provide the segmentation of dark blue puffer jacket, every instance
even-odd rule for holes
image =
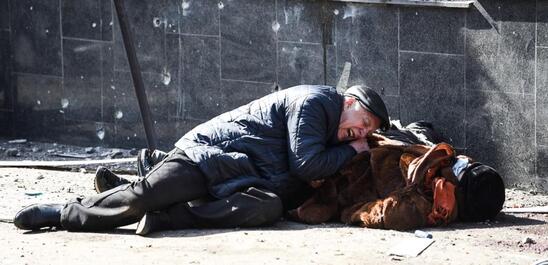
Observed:
[[[220,115],[196,127],[183,136],[175,145],[186,153],[191,160],[195,162],[206,176],[211,194],[219,198],[226,197],[235,192],[251,186],[266,188],[281,197],[284,202],[291,199],[309,181],[322,179],[332,175],[356,154],[355,150],[347,143],[338,143],[336,136],[343,103],[343,96],[337,93],[335,88],[326,86],[295,86],[263,97],[229,112]]]

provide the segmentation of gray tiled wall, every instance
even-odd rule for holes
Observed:
[[[493,28],[477,10],[374,5],[306,0],[176,0],[136,1],[126,0],[128,14],[136,35],[136,47],[161,147],[167,149],[186,131],[205,120],[278,89],[300,84],[336,84],[346,62],[352,63],[349,85],[364,83],[379,91],[387,103],[391,116],[404,124],[421,119],[432,121],[436,128],[449,138],[458,150],[497,168],[509,184],[548,190],[548,87],[548,0],[503,1],[499,0],[478,0],[496,21],[498,30]],[[0,134],[90,145],[145,147],[145,139],[119,28],[111,0],[2,0],[0,4],[0,112]]]

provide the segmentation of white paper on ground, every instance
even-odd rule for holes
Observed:
[[[415,257],[419,255],[435,241],[434,239],[424,238],[407,238],[402,241],[395,246],[389,251],[389,255],[392,255],[406,257]]]

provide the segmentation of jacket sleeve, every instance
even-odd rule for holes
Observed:
[[[299,100],[291,105],[286,114],[287,118],[288,142],[288,155],[290,170],[291,174],[305,181],[309,181],[323,179],[335,173],[348,161],[357,153],[349,144],[344,144],[333,146],[327,146],[328,138],[328,122],[338,122],[336,121],[328,121],[328,116],[324,104],[326,100],[316,96],[309,97]]]

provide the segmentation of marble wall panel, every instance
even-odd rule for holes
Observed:
[[[60,33],[60,8],[58,0],[45,0],[41,1],[25,0],[19,0],[17,1],[11,1],[11,30],[12,48],[14,60],[14,71],[23,73],[62,76],[62,58]]]
[[[469,91],[466,96],[467,103],[466,116],[466,126],[467,154],[479,161],[489,165],[498,170],[509,185],[528,186],[527,182],[531,181],[535,176],[535,167],[536,151],[534,147],[534,108],[530,107],[534,105],[534,96],[490,91]]]
[[[183,93],[184,107],[183,111],[185,118],[204,120],[209,119],[221,113],[224,108],[221,104],[220,81],[219,43],[219,37],[197,36],[183,36],[181,38],[181,69],[181,88]]]
[[[55,141],[62,138],[65,132],[63,131],[64,117],[61,100],[63,96],[62,79],[58,77],[51,77],[38,75],[20,74],[13,75],[12,85],[17,89],[17,100],[16,104],[14,124],[17,128],[17,132],[23,137],[31,136]]]
[[[103,0],[62,0],[62,31],[64,37],[80,38],[98,40],[112,40],[112,27],[113,23],[112,16],[112,6],[111,1]]]
[[[471,9],[467,15],[466,58],[466,67],[467,89],[485,90],[518,93],[534,93],[535,42],[535,1],[480,1],[497,22],[500,31],[495,30],[476,9]]]
[[[224,7],[221,11],[220,17],[221,29],[221,60],[222,78],[236,80],[252,81],[269,83],[276,81],[276,33],[273,29],[271,24],[275,22],[275,1],[267,0],[258,0],[254,1],[240,0],[234,0],[232,1],[224,2]]]
[[[337,73],[340,75],[346,61],[351,63],[351,68],[349,85],[353,85],[357,84],[366,85],[378,91],[382,95],[398,95],[398,31],[397,14],[396,9],[369,5],[346,4],[334,7],[338,11],[335,17],[336,29],[335,37],[336,49]]]
[[[548,47],[548,1],[546,0],[538,0],[537,3],[537,8],[536,12],[537,16],[537,45],[541,46]]]
[[[424,120],[433,123],[438,130],[446,137],[452,140],[452,144],[456,147],[464,147],[465,143],[465,97],[464,88],[463,57],[444,55],[401,52],[401,75],[400,86],[401,90],[400,99],[400,115],[402,124],[406,124],[420,120]]]
[[[400,49],[405,50],[442,53],[457,54],[463,54],[464,40],[465,10],[461,9],[433,8],[401,8],[400,23]]]
[[[185,34],[212,35],[219,36],[219,26],[220,12],[224,7],[225,3],[224,1],[210,0],[183,0],[181,4],[180,13],[181,33]]]
[[[323,49],[321,44],[305,44],[290,42],[279,42],[278,47],[278,82],[281,87],[284,88],[302,84],[323,84],[324,80],[323,53]]]
[[[11,75],[11,69],[10,64],[11,60],[10,55],[11,54],[10,50],[9,31],[0,31],[0,110],[13,110],[13,92],[10,85]]]
[[[236,108],[246,104],[254,100],[262,97],[273,92],[274,92],[274,84],[262,83],[255,82],[235,81],[223,80],[221,84],[223,99],[223,110],[227,111],[232,110]]]
[[[548,177],[548,163],[545,162],[548,161],[548,146],[539,146],[537,149],[537,176],[539,180],[537,180],[538,183],[543,184],[544,184],[542,188],[544,188],[544,190],[548,189]]]
[[[536,126],[537,144],[548,146],[548,48],[537,48],[537,76],[536,107]]]
[[[101,60],[102,54],[103,44],[98,42],[65,39],[63,42],[64,51],[63,55],[64,59],[64,95],[61,101],[62,107],[67,119],[75,120],[102,121],[102,64]]]
[[[277,0],[276,14],[277,18],[275,23],[271,26],[278,32],[278,39],[282,41],[321,43],[322,41],[322,1],[310,0]]]
[[[134,33],[134,43],[137,56],[142,72],[155,73],[162,73],[165,67],[165,12],[166,0],[159,0],[155,1],[126,1],[125,5],[127,9],[126,13]],[[129,66],[125,49],[117,17],[114,22],[115,28],[114,34],[115,46],[114,57],[115,55],[115,69],[122,71],[129,71]]]
[[[9,19],[10,15],[9,10],[9,0],[4,0],[0,2],[0,30],[3,29],[8,29],[10,28],[9,23]]]

